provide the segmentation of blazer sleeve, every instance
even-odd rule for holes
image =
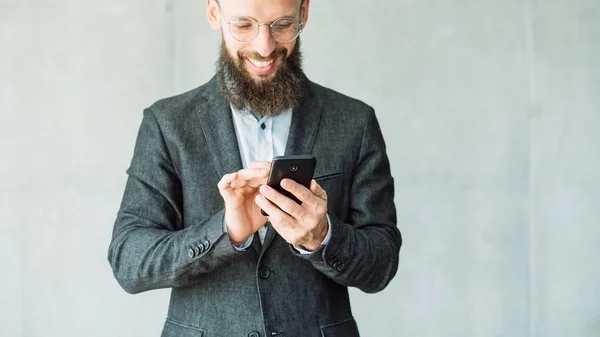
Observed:
[[[151,110],[146,108],[139,131],[123,197],[114,226],[112,238],[108,252],[108,259],[115,277],[121,286],[129,293],[136,293],[153,289],[187,286],[193,284],[198,278],[244,253],[235,249],[223,227],[224,214],[223,210],[201,223],[183,226],[183,202],[181,181],[171,160],[160,126]]]
[[[302,255],[292,249],[293,253],[299,257],[310,261],[314,267],[339,284],[358,288],[367,293],[374,293],[384,289],[397,272],[399,260],[399,252],[402,242],[401,234],[396,225],[396,213],[394,201],[394,186],[383,137],[373,109],[369,108],[363,133],[359,157],[353,171],[349,213],[345,222],[329,212],[331,237],[327,245],[320,247],[311,255]]]

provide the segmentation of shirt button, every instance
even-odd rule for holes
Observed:
[[[260,273],[259,273],[261,277],[261,278],[266,279],[269,277],[270,273],[269,269],[265,268],[261,268]]]
[[[257,332],[252,332],[248,334],[248,337],[260,337],[260,334]]]
[[[263,122],[263,124],[262,122],[260,126],[261,128],[263,131],[266,127],[266,124]]]

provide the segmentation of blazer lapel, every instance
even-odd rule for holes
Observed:
[[[300,105],[293,113],[289,134],[286,146],[285,155],[305,155],[311,153],[321,116],[322,112],[322,104],[319,99],[310,89],[310,83],[305,76],[303,83],[303,87],[301,91],[302,98]]]
[[[198,111],[202,129],[213,161],[220,177],[226,174],[236,172],[243,168],[238,144],[235,131],[231,109],[229,103],[225,100],[220,91],[216,77],[213,77],[213,79],[207,83],[206,88],[202,94],[204,98]],[[255,232],[255,237],[252,246],[260,255],[262,250],[258,235]],[[266,232],[266,236],[270,235]]]
[[[269,221],[265,225],[267,229],[267,230],[265,234],[264,242],[262,244],[261,256],[263,252],[264,253],[272,241],[276,234],[275,229],[274,231],[273,227]]]
[[[204,99],[201,104],[198,114],[201,122],[200,124],[204,133],[212,159],[216,167],[220,177],[226,174],[235,172],[242,169],[242,163],[231,112],[230,106],[221,94],[216,77],[214,77],[207,84],[203,94]]]
[[[318,96],[314,94],[310,88],[310,81],[304,76],[301,94],[302,96],[300,106],[293,111],[292,119],[290,129],[286,146],[285,155],[303,155],[310,154],[315,140],[322,113],[322,104]],[[262,253],[266,250],[276,234],[272,226],[268,224],[264,241],[262,245]]]

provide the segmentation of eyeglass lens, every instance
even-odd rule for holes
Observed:
[[[300,25],[298,21],[291,19],[282,18],[277,20],[270,25],[270,30],[274,39],[279,42],[289,42],[295,39],[299,33]],[[248,18],[240,18],[233,20],[230,24],[230,31],[233,37],[240,41],[246,42],[253,39],[257,35],[259,27],[258,22]]]

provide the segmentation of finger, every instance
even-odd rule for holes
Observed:
[[[267,178],[265,177],[261,178],[258,178],[252,179],[247,182],[247,186],[254,188],[258,188],[262,185],[265,185],[267,182]]]
[[[302,185],[290,179],[286,179],[281,180],[281,186],[286,190],[293,194],[297,198],[304,203],[305,202],[311,202],[314,197],[313,193],[308,189]]]
[[[236,189],[241,188],[247,186],[251,182],[251,186],[255,188],[266,182],[266,177],[268,173],[263,169],[253,169],[249,168],[247,169],[242,169],[237,172],[237,178],[230,183],[231,187]],[[257,178],[259,180],[253,180]]]
[[[294,227],[287,224],[281,223],[273,220],[269,220],[273,228],[286,242],[294,244],[294,238],[297,237],[296,232]]]
[[[247,180],[239,179],[235,179],[230,185],[230,187],[234,189],[238,189],[242,188],[246,186],[248,182]]]
[[[255,203],[269,215],[268,217],[271,222],[279,224],[289,223],[290,216],[284,212],[261,194],[258,194],[255,198]]]
[[[256,190],[256,188],[248,187],[250,186],[246,186],[239,189],[239,190],[242,195],[251,195],[255,194]]]
[[[224,175],[220,181],[218,183],[218,187],[220,190],[224,190],[230,187],[231,183],[237,179],[238,173],[236,172],[233,173]]]
[[[274,229],[285,241],[291,244],[299,243],[302,236],[300,233],[302,231],[298,221],[285,212],[280,209],[274,204],[262,195],[258,194],[255,198],[255,203],[269,214],[268,218]]]
[[[247,186],[255,189],[261,186],[262,185],[266,184],[267,180],[266,176],[261,178],[255,178],[247,180],[242,179],[238,179],[231,183],[231,187],[234,188],[240,188],[245,187]]]
[[[268,170],[260,168],[247,168],[238,171],[238,179],[247,180],[249,180],[259,178],[266,178],[268,174]]]
[[[297,219],[301,217],[303,213],[303,208],[293,200],[284,195],[267,185],[264,185],[259,188],[261,194],[272,203],[288,214]]]
[[[313,179],[311,182],[310,189],[311,192],[316,196],[324,200],[327,200],[327,194],[325,190]]]

